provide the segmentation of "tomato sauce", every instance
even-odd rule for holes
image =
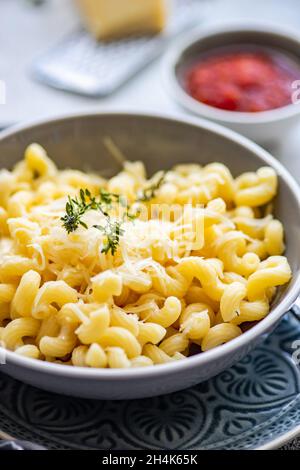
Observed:
[[[194,99],[213,107],[231,111],[244,112],[260,112],[279,108],[291,104],[292,89],[291,85],[293,81],[300,78],[300,66],[286,55],[278,51],[261,48],[242,47],[238,49],[221,48],[202,57],[188,69],[185,79],[186,90]]]

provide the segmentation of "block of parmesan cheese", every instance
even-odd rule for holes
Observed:
[[[98,39],[102,39],[106,40],[117,39],[135,34],[152,34],[159,33],[164,28],[166,15],[165,0],[76,0],[82,13],[84,23],[89,31]]]

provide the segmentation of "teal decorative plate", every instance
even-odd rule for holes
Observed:
[[[37,443],[51,449],[198,449],[239,449],[268,448],[280,446],[300,432],[300,368],[295,359],[300,358],[300,347],[297,355],[295,349],[295,341],[300,340],[300,320],[291,314],[284,318],[274,333],[259,347],[238,364],[214,378],[193,388],[169,395],[147,399],[115,402],[77,399],[51,394],[23,384],[0,373],[0,429],[12,436]]]

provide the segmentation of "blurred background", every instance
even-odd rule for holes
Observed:
[[[88,20],[84,4],[86,0],[0,0],[0,79],[5,87],[5,103],[0,105],[0,127],[4,128],[12,124],[74,112],[116,110],[157,112],[184,117],[188,113],[177,106],[165,90],[161,71],[165,52],[191,30],[215,23],[236,20],[256,20],[274,23],[300,32],[300,0],[168,0],[169,10],[166,24],[161,33],[154,36],[140,37],[135,40],[120,38],[107,42],[107,38],[95,37],[95,31]],[[300,173],[297,156],[300,143],[299,128],[271,150],[291,169]],[[105,0],[107,6],[111,0]]]

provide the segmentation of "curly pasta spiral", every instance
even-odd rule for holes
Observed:
[[[269,313],[277,287],[287,284],[292,275],[287,259],[283,256],[285,245],[283,224],[272,216],[272,201],[277,191],[277,175],[272,168],[266,167],[234,177],[226,166],[220,163],[179,165],[166,173],[160,171],[148,179],[142,162],[123,162],[122,171],[110,179],[72,169],[59,170],[39,144],[32,144],[25,151],[24,159],[10,171],[0,169],[0,339],[3,346],[28,360],[42,360],[70,366],[97,368],[136,368],[171,363],[222,345],[240,336],[246,323],[260,321]]]

